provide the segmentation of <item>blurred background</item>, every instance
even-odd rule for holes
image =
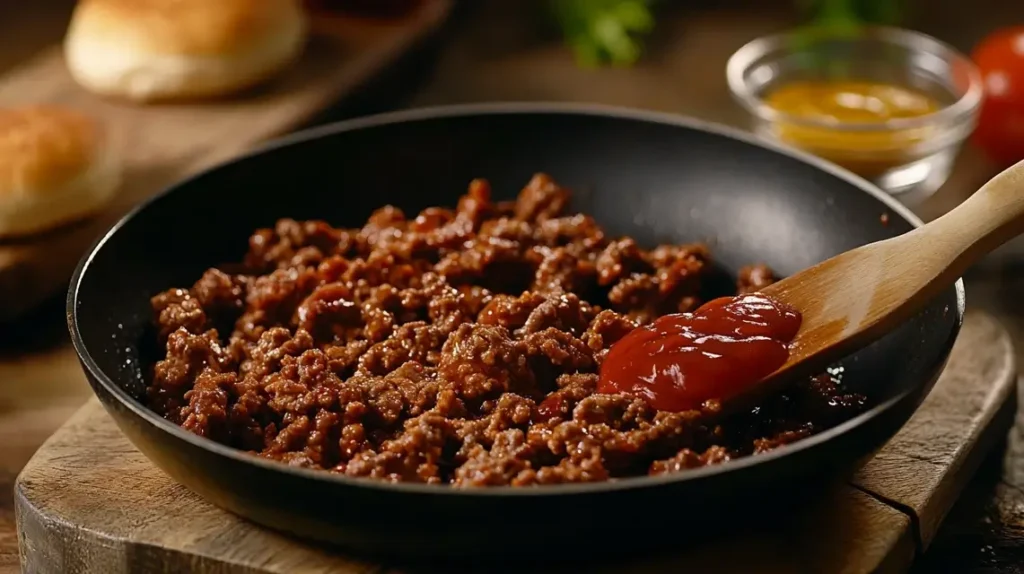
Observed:
[[[0,107],[42,103],[66,106],[94,120],[126,150],[123,189],[103,210],[82,222],[0,242],[0,488],[0,563],[16,569],[17,551],[8,485],[29,456],[90,394],[67,340],[62,297],[73,265],[96,236],[129,207],[179,178],[270,138],[311,125],[393,109],[475,102],[518,101],[587,102],[648,109],[722,123],[805,149],[854,170],[894,194],[927,221],[947,212],[1002,167],[1024,158],[1024,1],[1006,0],[317,0],[306,3],[313,22],[305,51],[261,86],[201,101],[158,103],[104,94],[66,69],[62,48],[76,4],[73,0],[0,2]],[[1017,472],[1013,440],[991,457],[917,567],[923,572],[1024,572],[1024,473]],[[993,256],[971,279],[969,302],[997,314],[1024,349],[1024,305],[1019,294],[1024,248],[1011,245]],[[826,110],[805,90],[784,101],[776,88],[807,82],[847,82],[850,70],[869,71],[833,92],[853,93],[864,101]],[[878,36],[871,45],[850,44],[850,30],[865,24],[892,26],[905,32]],[[879,92],[894,86],[908,88],[910,95]],[[915,113],[910,97],[920,98],[926,112]]]

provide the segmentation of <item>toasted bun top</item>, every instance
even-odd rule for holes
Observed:
[[[80,175],[92,165],[102,145],[101,131],[98,125],[89,118],[73,111],[51,106],[33,106],[17,108],[0,109],[0,200],[15,194],[43,194]]]
[[[157,54],[194,55],[219,55],[245,49],[253,44],[262,42],[282,29],[291,29],[293,20],[305,17],[299,0],[80,0],[75,10],[72,23],[77,32],[123,41],[127,49],[136,49]]]

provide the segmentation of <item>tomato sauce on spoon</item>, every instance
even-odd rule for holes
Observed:
[[[612,346],[601,367],[598,391],[602,393],[621,393],[644,398],[654,409],[675,412],[699,409],[708,401],[725,401],[744,392],[783,365],[789,357],[789,346],[799,330],[802,318],[797,309],[757,293],[711,300],[692,313],[667,315],[631,332]]]

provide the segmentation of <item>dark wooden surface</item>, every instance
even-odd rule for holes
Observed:
[[[462,4],[461,15],[436,69],[408,70],[428,75],[426,84],[409,91],[409,82],[400,81],[326,116],[332,119],[381,109],[384,104],[425,105],[484,100],[580,100],[635,106],[689,114],[742,126],[745,118],[729,100],[722,75],[724,61],[735,47],[760,34],[792,25],[791,0],[739,0],[683,2],[664,16],[645,62],[631,70],[580,70],[531,14],[537,1],[478,0]],[[81,405],[90,393],[66,344],[61,301],[55,299],[16,324],[0,325],[0,572],[16,572],[18,563],[11,491],[14,477],[37,447]],[[916,568],[918,572],[1024,573],[1024,419],[1019,414],[1017,424],[971,482]],[[995,26],[1024,23],[1024,3],[996,0],[932,3],[914,0],[908,23],[967,50]],[[0,73],[58,40],[73,0],[35,0],[31,2],[0,2]],[[992,311],[1013,335],[1019,359],[1024,357],[1024,276],[1016,267],[992,267],[968,277],[968,306]],[[917,211],[930,218],[956,204],[995,170],[974,149],[965,150],[949,183]]]
[[[1008,334],[990,315],[973,311],[967,317],[945,372],[909,423],[850,480],[836,483],[817,503],[763,527],[727,535],[657,555],[644,554],[602,565],[602,572],[675,572],[684,556],[688,573],[860,574],[907,571],[918,551],[928,545],[937,527],[990,447],[1009,429],[1016,409],[1016,361]],[[141,571],[243,573],[335,572],[345,574],[372,571],[416,571],[353,558],[271,532],[218,509],[171,480],[130,444],[95,398],[41,446],[16,480],[15,497],[22,564],[26,573],[117,574]]]

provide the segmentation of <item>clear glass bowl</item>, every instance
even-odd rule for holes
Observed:
[[[893,195],[916,196],[933,192],[946,180],[962,142],[974,128],[982,93],[980,75],[971,61],[951,47],[931,37],[911,31],[881,27],[867,27],[844,33],[802,31],[759,38],[741,47],[727,63],[727,79],[734,98],[751,114],[753,132],[811,152],[865,177]],[[918,117],[900,118],[874,124],[808,119],[773,110],[763,99],[774,90],[790,81],[851,80],[893,84],[917,90],[938,101],[939,111]]]

